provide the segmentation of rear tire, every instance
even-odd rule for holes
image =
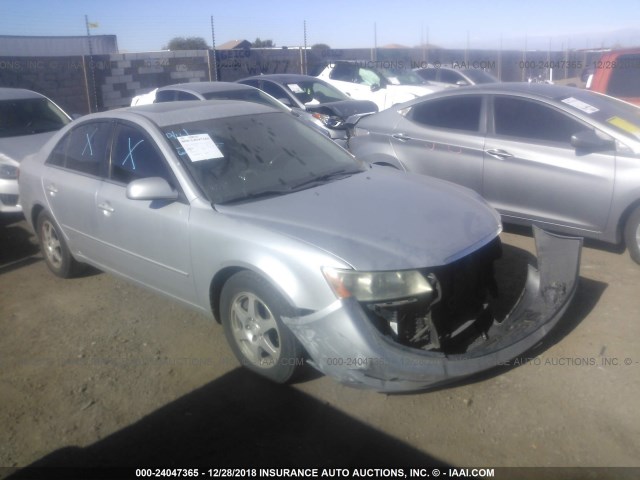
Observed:
[[[82,264],[76,261],[71,254],[68,248],[65,240],[59,227],[49,214],[43,211],[38,215],[37,222],[37,229],[41,250],[48,268],[57,276],[63,278],[70,278],[77,274],[82,268]]]
[[[235,355],[244,367],[277,383],[287,383],[301,370],[304,363],[303,349],[293,334],[282,322],[281,316],[294,316],[295,312],[283,296],[264,278],[251,271],[242,271],[232,276],[223,287],[221,297],[221,321],[228,341]]]
[[[631,257],[636,263],[640,264],[640,207],[636,207],[627,220],[624,232],[624,238]]]

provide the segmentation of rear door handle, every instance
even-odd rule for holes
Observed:
[[[503,160],[513,157],[513,154],[510,153],[504,150],[498,149],[489,149],[491,150],[487,150],[484,152],[498,159]]]
[[[403,133],[396,133],[398,134],[393,134],[392,137],[403,142],[405,142],[409,140],[412,140],[412,138]]]
[[[51,195],[49,196],[56,196],[54,195],[58,193],[58,191],[57,187],[53,184],[49,184],[45,186],[46,191]]]

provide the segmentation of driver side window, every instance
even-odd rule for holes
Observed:
[[[111,158],[111,179],[117,182],[126,184],[137,179],[151,177],[161,177],[168,181],[171,186],[175,185],[172,176],[162,156],[151,139],[137,128],[129,125],[120,124],[117,128],[113,146],[113,150]]]

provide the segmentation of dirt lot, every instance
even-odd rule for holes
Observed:
[[[565,318],[544,344],[519,361],[454,387],[421,394],[386,395],[344,387],[329,378],[311,374],[302,382],[290,387],[274,386],[240,369],[224,340],[221,327],[202,316],[110,276],[93,270],[78,279],[60,280],[49,273],[24,222],[6,223],[0,226],[0,467],[73,465],[190,466],[253,468],[261,466],[354,467],[373,465],[386,467],[443,465],[489,467],[511,466],[640,467],[640,290],[640,269],[625,253],[588,244],[583,251],[579,291]],[[502,234],[507,253],[501,271],[520,270],[533,247],[533,240],[525,230]],[[618,478],[627,471],[599,470],[596,478]],[[545,473],[568,479],[567,472],[552,470]],[[12,471],[0,468],[0,478]]]

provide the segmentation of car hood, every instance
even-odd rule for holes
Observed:
[[[403,173],[384,167],[376,167],[347,178],[286,195],[236,205],[216,205],[216,209],[221,213],[302,241],[330,253],[358,270],[394,270],[429,267],[446,264],[464,256],[495,238],[501,230],[500,215],[475,193],[465,188],[423,176]]]
[[[28,135],[14,137],[0,138],[0,154],[3,154],[20,163],[25,157],[38,151],[57,131],[50,132]]]
[[[378,111],[378,107],[374,102],[367,100],[344,100],[316,105],[306,105],[306,110],[310,112],[323,112],[329,110],[334,115],[345,119],[353,115],[368,113],[374,113]]]

